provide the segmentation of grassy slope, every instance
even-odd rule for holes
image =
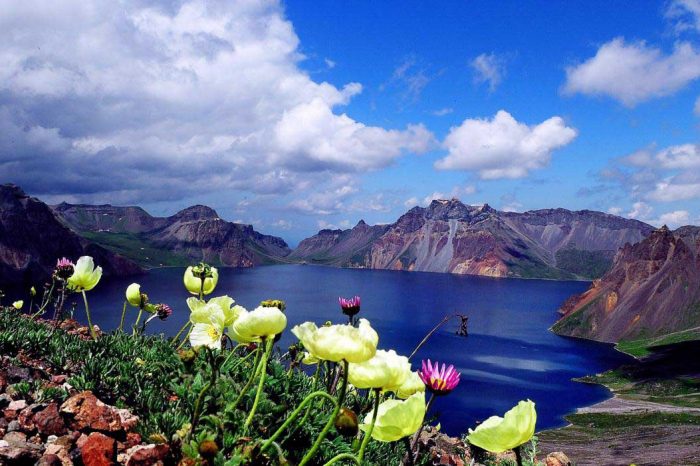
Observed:
[[[188,266],[192,261],[185,257],[164,249],[153,246],[147,241],[135,234],[123,233],[99,232],[81,232],[80,235],[87,239],[96,243],[114,252],[129,258],[135,261],[140,265],[147,268],[151,268],[163,266]]]
[[[700,340],[700,327],[698,327],[651,338],[624,341],[620,341],[615,348],[620,351],[637,358],[641,358],[651,354],[651,349],[655,347],[688,341],[696,340]]]

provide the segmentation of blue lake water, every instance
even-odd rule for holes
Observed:
[[[337,301],[338,296],[360,295],[362,299],[361,317],[369,319],[380,336],[379,347],[408,355],[429,330],[447,314],[458,312],[469,316],[469,337],[456,336],[457,321],[449,323],[433,336],[412,361],[415,370],[423,357],[454,364],[461,373],[461,383],[452,394],[438,399],[434,405],[444,431],[457,435],[490,415],[501,414],[522,399],[530,398],[536,403],[538,415],[537,430],[566,425],[563,417],[577,408],[595,403],[611,395],[602,387],[573,382],[572,378],[608,370],[631,360],[608,345],[558,336],[547,330],[557,318],[556,308],[567,298],[588,288],[588,282],[503,279],[431,273],[343,269],[297,265],[281,265],[246,269],[222,268],[215,295],[227,294],[249,310],[265,299],[284,299],[287,304],[288,327],[280,343],[284,349],[296,340],[289,330],[294,325],[310,320],[320,324],[328,320],[343,324],[347,319],[341,314]],[[166,322],[151,321],[150,331],[173,335],[188,318],[189,312],[184,300],[189,296],[182,286],[183,268],[165,268],[151,271],[137,280],[152,302],[167,302],[175,311]],[[112,329],[119,324],[125,288],[133,279],[111,279],[102,282],[88,295],[94,321],[104,329]],[[128,312],[132,322],[137,313],[131,307]],[[77,318],[85,320],[81,306]]]

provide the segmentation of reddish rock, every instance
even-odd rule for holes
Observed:
[[[553,452],[548,455],[545,460],[545,466],[571,466],[571,462],[567,456],[562,452]]]
[[[43,410],[35,414],[34,419],[34,423],[40,434],[47,435],[62,435],[66,433],[66,427],[63,419],[58,410],[58,405],[55,403],[51,403]]]
[[[131,432],[127,434],[126,441],[126,449],[131,448],[140,444],[142,440],[140,434],[133,432]]]
[[[112,438],[98,432],[93,432],[88,437],[81,449],[81,457],[85,466],[111,466],[116,464],[116,441]]]
[[[36,466],[62,466],[63,463],[60,457],[54,454],[46,454],[41,457]]]
[[[152,444],[148,445],[135,447],[131,450],[126,463],[126,466],[148,466],[163,465],[169,453],[169,447],[165,444]]]
[[[67,375],[53,375],[50,380],[52,381],[50,382],[57,385],[61,385],[66,382],[67,377],[65,376]]]
[[[60,459],[62,466],[72,466],[73,464],[69,451],[71,446],[60,445],[55,443],[47,445],[44,456],[51,455],[56,456]]]
[[[107,432],[118,432],[123,430],[121,418],[117,409],[102,402],[90,391],[86,391],[77,394],[71,397],[63,403],[60,410],[61,412],[72,416],[73,420],[71,424],[72,429],[84,431],[89,430]]]
[[[41,452],[33,448],[17,447],[11,447],[5,448],[0,448],[0,464],[3,464],[19,466],[28,465],[26,466],[34,465],[41,455]]]

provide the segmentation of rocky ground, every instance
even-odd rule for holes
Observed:
[[[20,465],[64,466],[75,465],[95,466],[125,464],[130,466],[164,464],[169,461],[170,447],[164,444],[146,443],[136,431],[138,418],[125,409],[119,409],[101,402],[91,391],[76,391],[66,382],[67,374],[54,373],[45,363],[20,355],[15,357],[3,356],[0,360],[0,465]],[[77,334],[86,333],[86,328],[73,327],[69,321],[64,327]]]

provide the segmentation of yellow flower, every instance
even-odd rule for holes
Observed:
[[[383,388],[387,390],[394,390],[400,386],[407,378],[411,372],[410,364],[405,356],[400,356],[393,350],[388,351],[378,350],[374,357],[364,362],[350,365],[348,372],[348,380],[356,387],[361,389],[366,388]]]
[[[424,392],[426,387],[417,372],[411,372],[404,382],[395,390],[397,398],[405,399],[418,392]]]
[[[534,436],[537,415],[534,401],[521,401],[514,407],[505,413],[504,417],[492,416],[486,420],[475,429],[469,429],[468,441],[472,444],[491,452],[498,453],[515,448],[529,441]]]
[[[12,306],[16,309],[19,310],[22,308],[24,303],[23,300],[20,300],[13,302]]]
[[[224,331],[224,325],[225,317],[223,312],[219,306],[211,304],[201,308],[206,311],[199,313],[190,333],[190,344],[193,348],[201,346],[206,346],[212,349],[221,349],[221,341]]]
[[[377,418],[371,436],[376,440],[384,442],[392,442],[413,434],[422,426],[426,408],[425,397],[425,392],[417,392],[406,400],[390,399],[385,401],[378,406]],[[366,433],[369,429],[372,418],[372,413],[368,413],[359,428]]]
[[[184,273],[183,281],[186,288],[189,292],[195,295],[199,295],[200,289],[204,295],[211,294],[218,283],[218,270],[212,266],[210,269],[211,273],[211,277],[206,277],[204,280],[204,284],[203,288],[201,278],[195,275],[192,266],[189,266]]]
[[[94,266],[93,258],[89,256],[81,256],[75,265],[73,273],[68,279],[68,287],[73,290],[78,291],[88,291],[94,288],[100,280],[102,273],[102,268]]]
[[[317,364],[321,361],[320,360],[314,356],[313,356],[307,351],[303,352],[303,357],[301,362],[304,364],[311,365]]]
[[[292,332],[302,343],[311,356],[324,360],[337,362],[345,360],[351,363],[359,363],[367,361],[375,355],[378,342],[378,335],[366,319],[361,319],[357,328],[347,324],[343,325],[332,325],[319,328],[311,321],[294,327]]]
[[[238,317],[230,328],[232,338],[240,343],[247,343],[260,341],[264,338],[273,337],[283,331],[287,323],[287,319],[284,313],[279,309],[275,307],[264,307],[260,306],[250,312],[242,308]]]
[[[224,313],[225,321],[224,326],[230,326],[235,321],[242,310],[246,310],[241,306],[233,306],[234,300],[230,297],[226,295],[220,297],[212,298],[207,302],[191,297],[186,300],[188,306],[191,312],[190,320],[194,323],[196,323],[198,319],[202,321],[202,316],[206,321],[206,317],[212,308],[206,306],[216,306]]]
[[[128,286],[125,293],[127,301],[133,306],[140,307],[142,303],[140,288],[140,285],[137,283],[133,283]]]

